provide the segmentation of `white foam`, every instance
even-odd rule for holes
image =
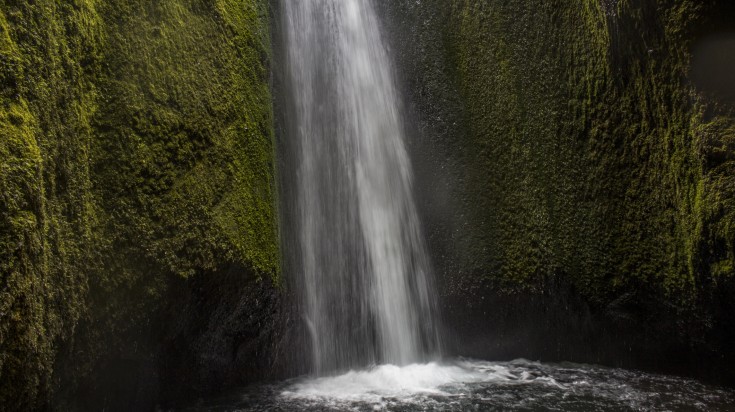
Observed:
[[[441,364],[437,363],[415,364],[401,367],[392,365],[379,366],[363,371],[352,371],[340,376],[311,379],[294,384],[281,394],[285,397],[292,399],[335,402],[364,402],[372,404],[379,404],[387,400],[405,401],[415,397],[438,396],[461,396],[463,387],[469,384],[482,382],[515,383],[532,382],[534,378],[513,373],[505,366],[488,362],[461,361],[454,364]]]
[[[442,366],[436,363],[418,364],[401,367],[390,365],[379,366],[365,371],[352,371],[343,375],[334,377],[319,378],[295,384],[282,394],[288,397],[306,399],[327,399],[341,401],[361,401],[373,403],[386,398],[402,398],[411,397],[417,394],[440,394],[442,386],[477,378],[468,371],[457,366]]]

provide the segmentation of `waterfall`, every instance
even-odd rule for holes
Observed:
[[[370,0],[283,0],[282,9],[287,55],[287,90],[290,106],[288,144],[297,167],[292,180],[290,217],[298,246],[298,257],[293,265],[306,321],[312,338],[313,362],[317,374],[380,363],[403,365],[420,361],[438,349],[431,269],[412,193],[412,169],[405,145],[399,102],[387,49],[382,38],[375,10]]]

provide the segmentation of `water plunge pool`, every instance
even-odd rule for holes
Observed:
[[[549,364],[520,360],[509,362],[492,362],[464,359],[449,362],[417,364],[402,367],[385,365],[332,377],[296,379],[276,384],[253,386],[232,395],[211,401],[191,411],[504,411],[735,411],[735,390],[711,386],[689,379],[571,363]]]

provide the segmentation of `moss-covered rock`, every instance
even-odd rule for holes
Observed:
[[[592,344],[602,335],[619,346],[618,353],[640,349],[640,358],[656,354],[654,341],[658,340],[660,352],[729,359],[721,364],[735,365],[735,356],[728,342],[735,325],[727,316],[733,297],[733,182],[732,109],[702,94],[688,79],[692,44],[714,29],[711,21],[734,15],[725,1],[597,1],[568,2],[551,0],[516,2],[485,0],[430,1],[383,2],[407,93],[409,113],[417,119],[416,145],[431,149],[415,149],[419,171],[419,190],[440,275],[450,327],[474,319],[464,332],[483,330],[487,351],[475,355],[492,356],[490,337],[536,328],[548,332],[543,348],[524,355],[522,338],[505,342],[520,349],[505,351],[503,356],[534,356],[608,362]],[[566,312],[567,325],[550,320]],[[559,326],[558,331],[548,330],[544,322]],[[558,349],[573,341],[575,350]],[[463,336],[461,347],[474,337]],[[500,302],[513,307],[499,310]]]
[[[2,281],[0,293],[0,404],[26,410],[41,407],[55,393],[74,394],[76,384],[95,374],[107,358],[147,351],[152,358],[158,349],[151,337],[159,337],[171,303],[170,286],[238,268],[242,285],[259,278],[278,286],[280,273],[278,254],[271,99],[268,82],[270,49],[267,2],[254,0],[232,1],[167,0],[159,2],[110,0],[34,1],[0,1],[0,222],[0,254]]]

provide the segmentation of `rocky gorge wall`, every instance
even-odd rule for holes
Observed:
[[[0,1],[0,340],[0,403],[4,409],[143,410],[165,401],[266,377],[273,364],[285,315],[279,263],[272,110],[269,82],[270,36],[267,2],[251,0],[167,0],[158,2],[121,0],[23,1]]]
[[[493,359],[520,357],[591,362],[691,374],[734,385],[735,297],[735,124],[732,98],[709,83],[707,63],[698,62],[698,44],[732,30],[733,8],[727,1],[531,0],[517,3],[499,0],[378,0],[403,91],[416,173],[416,190],[438,276],[449,353]],[[145,410],[274,376],[289,363],[288,331],[304,327],[291,313],[279,263],[270,36],[267,0],[72,0],[0,1],[0,406],[18,410]]]
[[[735,385],[733,301],[735,297],[735,119],[732,101],[698,87],[692,76],[696,46],[712,37],[732,32],[733,7],[727,1],[559,1],[429,0],[420,2],[380,0],[406,98],[406,111],[413,123],[413,149],[417,172],[417,190],[437,268],[451,352],[486,358],[530,357],[535,359],[582,361],[691,374]]]

